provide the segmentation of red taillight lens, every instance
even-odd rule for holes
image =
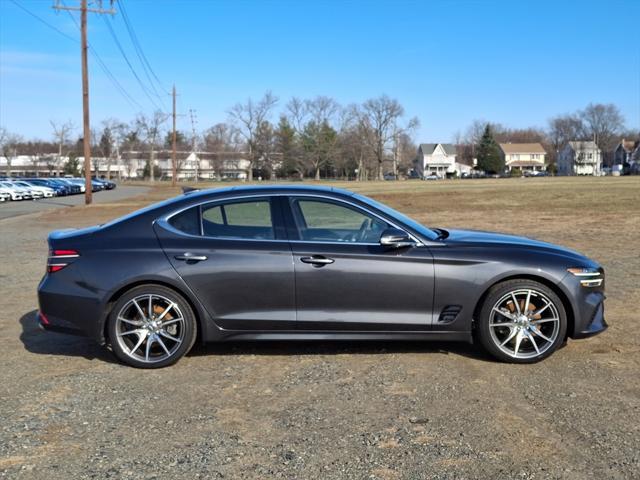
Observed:
[[[81,256],[78,251],[70,249],[55,249],[49,251],[49,256],[47,268],[48,273],[53,273],[63,269],[69,264],[67,260]]]
[[[79,255],[78,251],[74,250],[65,250],[55,249],[57,250],[53,250],[50,256],[55,257],[78,257]]]

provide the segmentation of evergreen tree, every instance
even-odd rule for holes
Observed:
[[[490,125],[486,125],[485,129],[478,146],[477,158],[478,162],[478,167],[488,173],[500,173],[504,171],[505,165],[500,150],[500,148],[493,136]]]
[[[278,126],[275,132],[275,146],[276,150],[281,156],[282,161],[279,170],[278,175],[282,177],[289,177],[298,173],[299,161],[297,140],[295,130],[290,124],[285,116],[281,116]]]

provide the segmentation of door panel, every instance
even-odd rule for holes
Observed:
[[[289,229],[291,237],[300,239],[291,241],[296,277],[295,281],[298,330],[427,330],[431,326],[434,285],[434,269],[432,255],[425,246],[390,250],[377,243],[382,232],[388,225],[386,221],[355,206],[328,199],[292,197],[288,203],[290,209],[285,216],[292,225]],[[315,240],[320,237],[341,239],[333,242]],[[348,210],[341,214],[340,209]]]
[[[231,330],[262,330],[295,329],[296,312],[295,305],[294,270],[291,251],[288,242],[283,238],[263,239],[217,238],[191,234],[186,235],[176,229],[189,229],[185,220],[176,218],[172,225],[163,220],[155,223],[154,228],[161,244],[170,262],[204,305],[219,327]],[[226,230],[223,222],[207,227],[223,234],[237,235],[242,231],[256,237],[277,236],[278,228],[266,235],[263,224],[254,228],[250,225],[230,225]],[[190,255],[201,258],[197,260],[188,259]],[[208,217],[215,220],[214,215]]]

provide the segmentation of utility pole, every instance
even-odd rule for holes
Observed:
[[[115,14],[113,7],[113,0],[110,0],[110,9],[105,11],[102,7],[102,0],[98,0],[98,8],[88,8],[87,4],[87,0],[80,0],[80,7],[69,7],[60,4],[59,0],[57,0],[53,8],[57,10],[80,11],[81,15],[81,54],[82,76],[83,125],[83,144],[84,158],[85,180],[85,204],[92,204],[91,153],[91,139],[89,105],[88,53],[87,28],[87,12],[102,14]]]
[[[173,107],[172,116],[173,121],[172,144],[172,186],[176,187],[177,175],[176,142],[176,89],[174,83],[172,93]]]
[[[195,159],[195,183],[199,182],[198,181],[199,171],[199,160],[196,151],[196,126],[197,121],[195,117],[195,109],[190,109],[189,111],[192,128],[192,151],[194,155]]]

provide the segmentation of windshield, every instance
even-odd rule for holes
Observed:
[[[354,194],[353,197],[365,202],[386,214],[397,219],[401,222],[425,237],[431,240],[438,240],[439,234],[433,230],[428,228],[409,217],[383,204],[361,194]]]

